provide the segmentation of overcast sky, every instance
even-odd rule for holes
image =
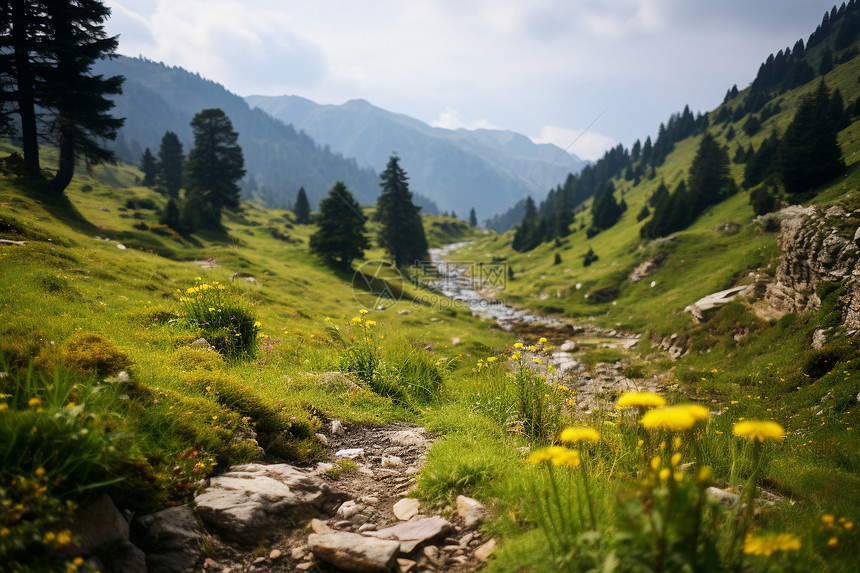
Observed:
[[[586,159],[598,159],[607,148],[622,142],[627,148],[638,138],[655,137],[659,123],[688,103],[694,112],[713,110],[733,83],[743,88],[752,81],[760,63],[771,53],[808,37],[835,0],[299,0],[106,0],[113,12],[107,32],[120,35],[120,53],[180,66],[222,84],[237,95],[299,95],[321,103],[339,104],[358,97],[393,112],[403,113],[439,127],[511,129],[539,142],[550,141]]]

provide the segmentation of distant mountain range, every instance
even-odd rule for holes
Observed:
[[[544,197],[549,189],[563,182],[569,173],[578,171],[588,163],[552,144],[536,144],[526,137],[510,131],[490,130],[452,130],[432,127],[414,118],[380,109],[363,100],[351,100],[341,105],[321,105],[297,96],[251,96],[244,98],[252,107],[256,107],[308,134],[316,141],[347,157],[354,158],[360,166],[382,170],[392,152],[399,153],[402,166],[410,176],[410,188],[434,201],[441,209],[454,211],[463,218],[473,206],[483,219],[514,204],[528,195]]]
[[[525,136],[508,131],[436,129],[415,119],[385,111],[362,100],[353,100],[338,106],[320,104],[295,96],[241,98],[214,82],[182,69],[144,59],[121,57],[99,62],[94,73],[125,76],[122,95],[116,97],[114,114],[127,119],[112,147],[122,160],[137,165],[146,147],[156,154],[165,130],[176,132],[188,153],[193,142],[189,122],[202,109],[217,107],[225,110],[239,136],[248,174],[242,183],[244,196],[271,208],[291,205],[300,186],[304,187],[314,208],[338,179],[343,180],[361,204],[373,204],[380,191],[378,173],[383,170],[391,154],[397,152],[419,205],[429,212],[452,211],[465,218],[473,206],[481,219],[488,218],[531,195],[539,200],[570,173],[578,171],[587,163],[550,144],[535,144]]]

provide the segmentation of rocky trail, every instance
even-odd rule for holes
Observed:
[[[484,536],[477,528],[488,510],[475,500],[459,496],[456,507],[430,508],[409,496],[432,440],[424,429],[400,424],[382,427],[347,427],[335,420],[318,438],[327,448],[330,460],[311,468],[299,468],[283,464],[249,464],[230,468],[226,473],[211,479],[208,488],[193,502],[199,523],[190,507],[172,508],[134,520],[132,528],[134,540],[146,553],[144,570],[128,564],[110,563],[106,569],[127,571],[228,573],[316,571],[321,572],[354,571],[447,571],[463,573],[478,570],[495,548],[495,541]]]

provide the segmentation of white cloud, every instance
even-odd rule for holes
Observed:
[[[461,128],[469,130],[484,129],[501,129],[501,128],[484,119],[480,119],[468,121],[465,120],[460,113],[450,107],[446,107],[444,111],[441,112],[437,118],[430,123],[430,126],[454,130]]]
[[[594,161],[600,159],[607,150],[615,146],[619,143],[611,137],[597,132],[578,130],[555,126],[543,126],[540,135],[532,139],[537,143],[551,143],[583,159]]]

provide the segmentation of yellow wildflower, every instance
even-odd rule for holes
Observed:
[[[662,396],[649,392],[629,392],[621,395],[618,400],[618,406],[623,407],[640,407],[644,408],[653,407],[660,407],[665,406],[665,400]]]
[[[46,471],[43,467],[40,467],[35,470],[35,474],[37,478],[41,478],[45,475]]]
[[[359,317],[353,317],[350,321],[351,323],[356,324],[363,322],[361,321],[363,320]]]
[[[543,344],[547,342],[547,339],[545,337],[541,337],[538,342],[541,344]]]
[[[679,465],[682,456],[683,455],[679,452],[678,452],[674,454],[673,455],[670,461],[671,465],[673,468]]]
[[[365,309],[360,309],[358,312],[363,315],[366,314],[368,314],[369,311]]]
[[[660,456],[655,456],[651,459],[650,464],[652,470],[656,471],[660,468],[661,464],[661,460]]]
[[[557,456],[562,454],[568,449],[561,446],[549,446],[535,451],[530,454],[527,461],[530,463],[535,464],[553,460]]]
[[[4,402],[2,403],[0,403],[0,412],[4,411],[8,409],[8,404]]]
[[[518,342],[514,344],[514,348],[520,349],[524,348],[524,347],[523,343],[519,342]]]
[[[661,481],[666,481],[671,473],[669,469],[668,468],[664,468],[660,470],[659,477]]]
[[[825,528],[829,528],[833,526],[835,519],[833,515],[831,514],[825,514],[821,516],[821,522],[822,524]]]
[[[575,450],[566,449],[562,452],[558,452],[551,460],[552,464],[556,466],[573,467],[580,466],[581,460],[579,452]]]
[[[704,466],[700,468],[698,473],[697,478],[698,483],[703,484],[709,482],[712,478],[712,469],[708,466]]]
[[[561,433],[560,438],[562,442],[568,442],[572,443],[596,441],[600,441],[600,434],[595,430],[588,427],[567,427]]]
[[[40,406],[42,402],[39,398],[35,397],[29,399],[28,404],[31,407],[35,407]]]
[[[828,547],[836,547],[838,544],[838,538],[836,537],[831,537],[828,541],[827,543]]]
[[[255,321],[253,325],[254,328],[258,328],[258,327],[262,326],[262,323],[258,321]]]
[[[372,320],[368,320],[364,323],[369,327],[376,326],[376,321]]]
[[[707,417],[707,410],[699,406],[694,406],[684,405],[682,406],[676,406],[664,407],[650,410],[643,415],[640,422],[646,429],[661,429],[667,431],[678,431],[691,429],[695,424],[697,420],[702,419],[702,412]]]
[[[770,439],[776,440],[784,437],[785,433],[784,429],[778,424],[772,421],[767,421],[747,420],[736,424],[733,431],[735,436],[746,437],[752,441],[758,440],[760,442]]]
[[[498,359],[494,356],[491,356],[486,359],[488,364],[496,361]]]
[[[776,535],[756,536],[748,535],[745,540],[743,548],[744,553],[754,555],[769,556],[776,552],[783,551],[795,551],[800,549],[801,545],[800,538],[795,535],[789,534],[780,534]]]
[[[530,345],[528,348],[528,350],[532,352],[536,352],[537,349],[536,348],[534,345]]]

